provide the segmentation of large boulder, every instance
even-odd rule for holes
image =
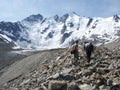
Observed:
[[[65,81],[61,81],[53,80],[49,82],[48,90],[67,90],[67,83]]]

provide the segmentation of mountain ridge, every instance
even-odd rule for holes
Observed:
[[[80,45],[84,40],[88,40],[90,37],[92,41],[93,39],[93,43],[98,44],[107,43],[112,41],[116,39],[120,36],[119,31],[120,33],[120,19],[119,15],[113,15],[112,17],[104,18],[97,17],[93,18],[89,17],[82,17],[77,14],[74,12],[70,13],[67,13],[62,16],[55,15],[52,17],[50,17],[46,18],[39,14],[33,15],[31,15],[20,21],[14,23],[10,22],[0,22],[0,34],[3,34],[10,38],[19,46],[23,48],[32,49],[40,49],[40,50],[44,49],[48,49],[65,47],[70,46],[77,38],[80,42]]]

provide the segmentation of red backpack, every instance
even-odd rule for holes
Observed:
[[[71,49],[71,54],[74,54],[77,50],[77,46],[79,45],[73,45]]]

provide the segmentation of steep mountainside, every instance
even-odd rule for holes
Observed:
[[[52,17],[46,18],[39,14],[37,15],[32,15],[24,19],[24,20],[12,23],[13,22],[0,22],[0,34],[7,35],[5,36],[9,38],[18,45],[24,48],[41,49],[48,49],[55,48],[64,47],[68,46],[72,44],[74,40],[79,39],[80,43],[82,43],[82,41],[88,39],[92,39],[95,44],[107,43],[113,41],[119,37],[120,35],[120,17],[117,15],[112,16],[114,17],[102,18],[94,18],[96,17],[90,18],[86,17],[82,17],[73,12],[73,13],[66,14],[60,17],[61,16],[56,15]]]
[[[0,34],[0,51],[4,50],[2,51],[6,50],[19,49],[21,48],[19,47],[9,38],[5,35]]]

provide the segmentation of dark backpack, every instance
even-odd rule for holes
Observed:
[[[88,51],[93,52],[94,51],[94,47],[93,44],[90,44],[86,45],[85,49]]]

